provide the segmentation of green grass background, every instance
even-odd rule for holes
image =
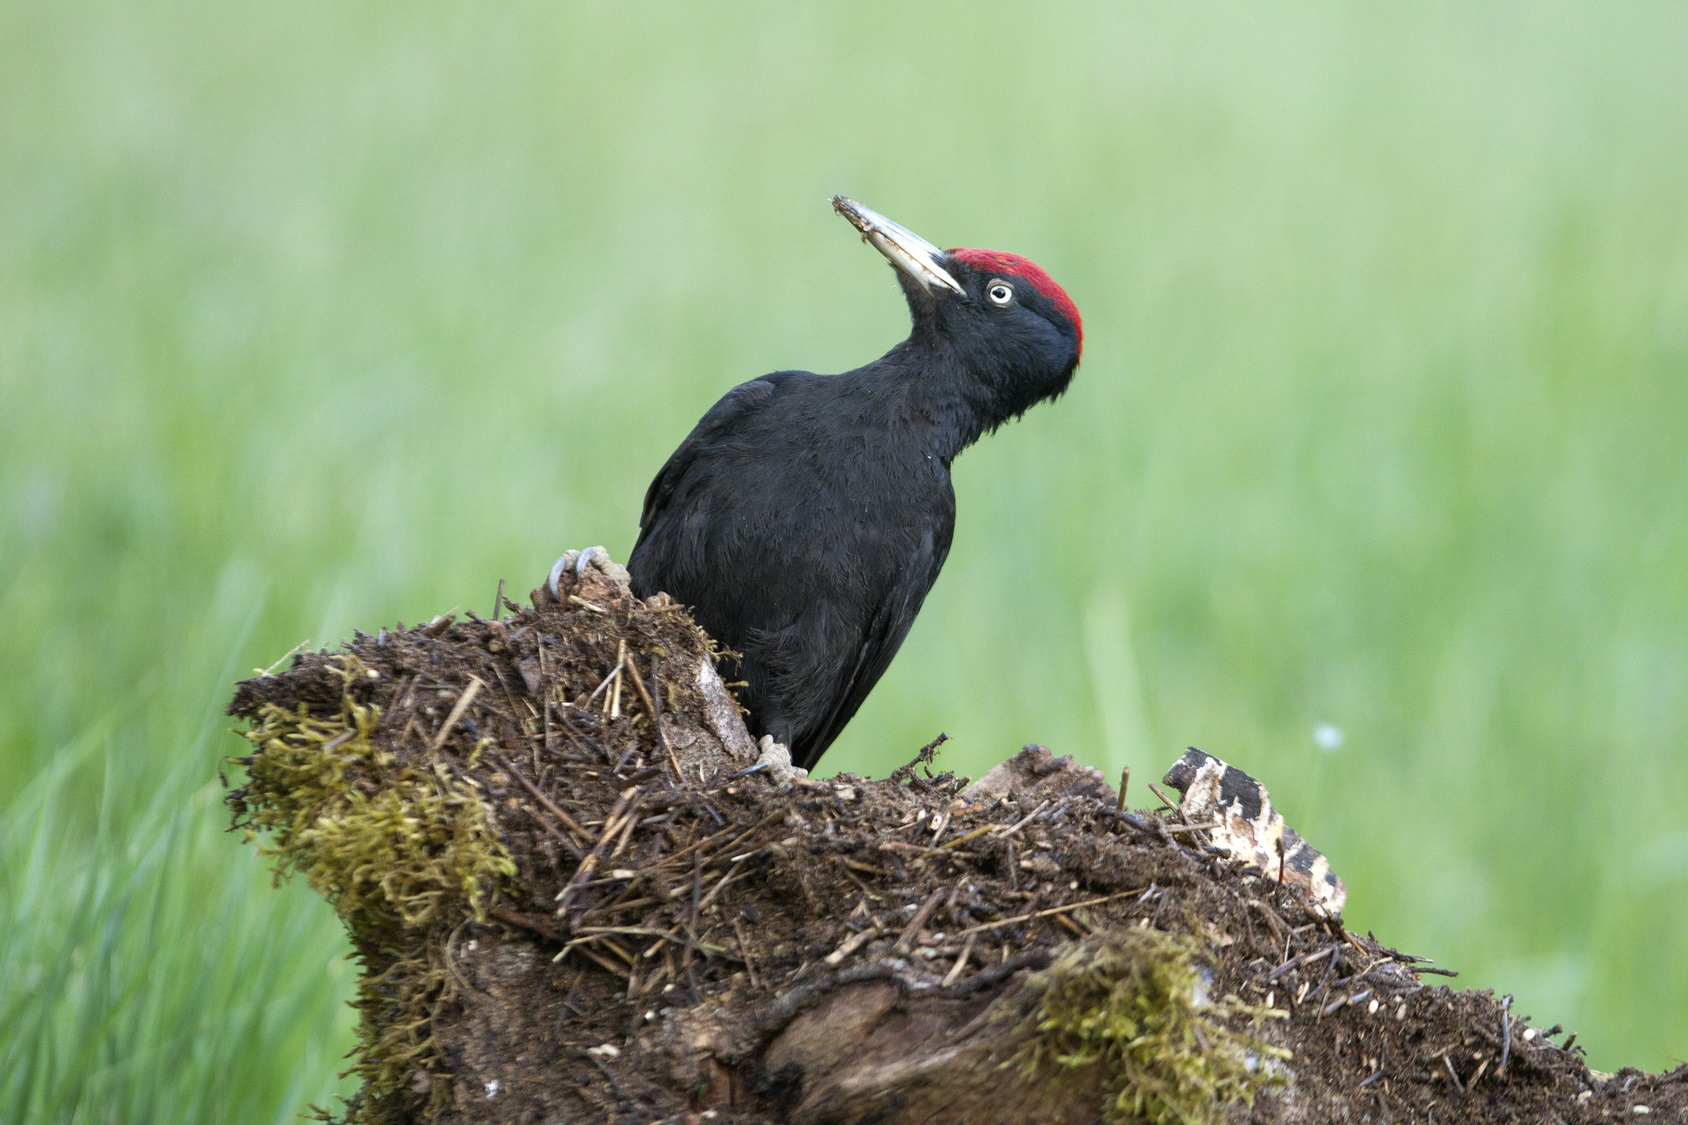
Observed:
[[[1193,743],[1252,770],[1351,885],[1349,922],[1517,998],[1517,1010],[1579,1030],[1595,1065],[1661,1068],[1688,1057],[1688,7],[1666,3],[565,6],[170,2],[148,5],[3,1],[0,25],[0,1120],[279,1122],[334,1093],[350,1035],[346,946],[330,911],[301,885],[279,889],[224,826],[218,761],[238,748],[219,712],[232,679],[290,649],[459,606],[490,612],[499,577],[526,591],[563,548],[601,542],[625,558],[646,481],[699,414],[731,384],[773,368],[839,370],[878,356],[907,326],[893,278],[826,204],[845,191],[940,243],[1024,251],[1061,279],[1086,315],[1086,359],[1071,392],[960,459],[955,551],[901,657],[825,765],[881,773],[946,729],[945,765],[975,774],[1029,740],[1150,779]],[[1314,746],[1317,723],[1343,729],[1340,750]]]

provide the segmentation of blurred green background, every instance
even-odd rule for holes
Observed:
[[[1681,4],[1026,4],[644,6],[2,2],[0,20],[0,1119],[279,1122],[335,1093],[350,1035],[346,947],[331,912],[302,885],[280,889],[224,825],[218,762],[240,748],[219,711],[233,679],[289,650],[461,606],[489,613],[499,578],[525,592],[564,548],[602,542],[625,559],[646,482],[698,415],[732,384],[774,368],[844,369],[878,356],[907,328],[893,277],[826,204],[841,190],[941,243],[1023,251],[1051,270],[1084,310],[1088,348],[1074,388],[958,461],[959,529],[948,568],[891,672],[823,765],[881,774],[945,729],[944,765],[974,775],[1029,740],[1153,779],[1190,743],[1249,768],[1351,885],[1349,923],[1517,998],[1516,1010],[1578,1030],[1595,1066],[1663,1068],[1688,1056],[1688,14]]]

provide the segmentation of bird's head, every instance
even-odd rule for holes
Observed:
[[[833,199],[834,209],[850,221],[895,267],[915,324],[911,341],[939,348],[961,365],[996,401],[987,429],[1018,415],[1033,404],[1064,392],[1080,360],[1083,342],[1082,320],[1074,302],[1045,271],[1021,255],[987,249],[941,249],[881,215],[839,195]]]

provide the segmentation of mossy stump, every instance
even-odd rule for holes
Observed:
[[[495,620],[450,618],[366,636],[241,684],[229,710],[247,723],[243,784],[229,795],[236,826],[273,858],[278,878],[301,872],[344,919],[359,963],[358,1095],[325,1117],[352,1122],[1061,1122],[1582,1121],[1652,1111],[1656,1120],[1688,1120],[1688,1074],[1599,1076],[1492,996],[1421,985],[1421,964],[1308,909],[1295,894],[1205,850],[1202,835],[1176,815],[1125,811],[1096,773],[1032,746],[1015,759],[1015,782],[989,788],[931,772],[930,753],[884,781],[843,774],[782,789],[752,766],[757,755],[719,676],[712,643],[668,599],[635,600],[614,574],[589,573]]]

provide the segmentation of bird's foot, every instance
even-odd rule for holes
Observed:
[[[615,585],[624,589],[630,585],[630,576],[625,568],[613,562],[603,546],[594,546],[581,550],[570,550],[558,559],[550,570],[546,586],[553,599],[560,602],[564,599],[561,586],[566,576],[571,574],[578,580],[586,577],[589,571],[595,569]]]
[[[764,734],[758,741],[759,757],[757,763],[745,772],[765,770],[772,781],[781,789],[789,789],[796,785],[807,783],[809,771],[792,765],[789,748],[784,744],[774,740],[772,736]]]

